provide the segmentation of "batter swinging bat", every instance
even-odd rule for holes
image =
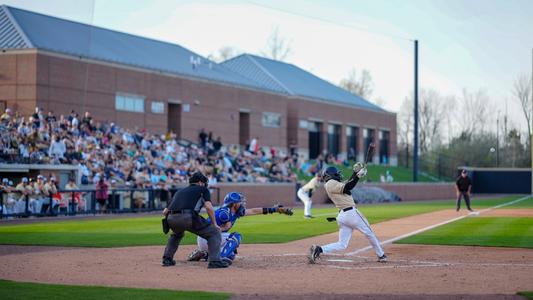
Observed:
[[[364,164],[366,166],[370,158],[373,154],[374,148],[375,150],[375,145],[374,143],[370,143],[368,147],[366,156]],[[334,217],[329,217],[327,218],[326,218],[328,222],[332,222],[336,221],[336,218]]]

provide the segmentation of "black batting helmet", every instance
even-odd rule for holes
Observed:
[[[329,181],[331,179],[338,180],[336,181],[341,181],[341,173],[336,167],[332,166],[328,167],[323,171],[322,177],[325,182]]]
[[[208,180],[208,178],[200,172],[194,172],[189,178],[189,183],[191,184],[195,183],[202,182],[205,184],[207,184]]]

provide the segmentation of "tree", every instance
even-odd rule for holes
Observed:
[[[446,119],[447,112],[444,104],[445,98],[441,96],[437,91],[430,89],[431,90],[421,89],[419,99],[419,144],[421,153],[429,151],[432,147],[440,145],[442,143],[443,123]],[[413,117],[414,104],[413,95],[410,95],[410,97],[406,97],[402,105],[399,117],[400,122],[399,127],[400,140],[408,141],[414,127],[414,115]]]
[[[469,92],[465,87],[459,101],[459,108],[455,110],[455,114],[456,120],[460,127],[459,131],[469,136],[487,131],[488,120],[492,117],[494,110],[490,102],[490,100],[485,90],[481,89],[474,93]]]
[[[231,46],[222,46],[214,55],[213,53],[208,56],[208,60],[209,59],[217,63],[220,63],[227,60],[237,56],[241,54],[241,51]]]
[[[409,148],[411,144],[412,135],[413,117],[413,103],[409,97],[406,97],[402,103],[397,119],[397,123],[399,144],[399,148],[405,152],[405,166],[408,167],[409,165]]]
[[[267,44],[264,51],[261,52],[263,56],[276,60],[283,61],[290,55],[292,51],[291,49],[290,42],[285,39],[287,38],[280,36],[278,26],[272,32],[268,39]]]
[[[519,102],[522,108],[527,124],[528,133],[528,137],[531,137],[531,116],[532,110],[531,87],[531,77],[523,74],[516,78],[513,88],[513,93],[516,98]]]
[[[361,76],[357,77],[357,72],[354,67],[349,73],[347,78],[341,80],[339,84],[340,87],[350,92],[363,98],[368,99],[371,97],[373,90],[373,85],[372,78],[369,71],[365,69],[362,69]]]

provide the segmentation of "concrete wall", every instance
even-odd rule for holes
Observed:
[[[220,183],[217,185],[220,189],[220,203],[222,203],[225,195],[232,191],[241,193],[246,197],[247,207],[251,208],[256,207],[270,207],[277,203],[290,207],[295,206],[296,192],[296,184],[286,184],[282,183],[276,184],[268,184],[224,183]],[[216,205],[216,200],[213,201]]]
[[[242,184],[224,183],[218,185],[220,189],[220,202],[222,202],[225,194],[232,191],[243,193],[247,199],[247,207],[256,207],[271,206],[276,203],[291,207],[294,206],[302,206],[301,202],[296,202],[296,188],[294,184]],[[364,184],[361,186],[366,186],[379,187],[397,194],[401,197],[403,201],[436,200],[455,199],[455,191],[452,183],[403,183],[373,184]],[[323,188],[319,188],[313,195],[312,199],[315,204],[321,204],[330,203]]]

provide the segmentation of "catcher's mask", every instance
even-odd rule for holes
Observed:
[[[234,203],[242,203],[244,200],[245,199],[243,195],[239,193],[235,192],[231,192],[227,194],[226,194],[225,198],[224,196],[223,206],[229,206]]]
[[[202,182],[207,185],[209,179],[200,172],[196,172],[192,174],[189,179],[189,183],[191,184],[195,183]]]
[[[333,179],[339,181],[343,180],[342,179],[342,177],[341,172],[335,167],[331,166],[327,168],[323,171],[322,178],[323,179],[325,183],[331,179]]]

